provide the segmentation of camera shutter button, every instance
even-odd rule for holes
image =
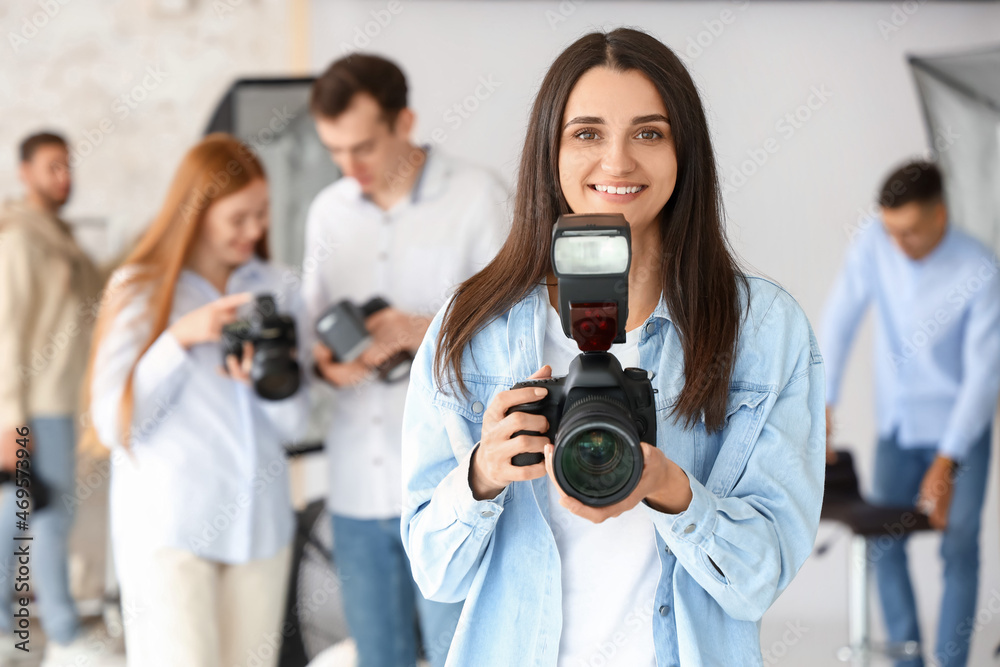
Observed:
[[[645,380],[649,378],[649,375],[647,371],[643,369],[634,367],[630,367],[623,370],[628,379],[639,381]]]

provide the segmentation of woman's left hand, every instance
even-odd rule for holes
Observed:
[[[615,504],[602,507],[592,507],[566,494],[556,481],[553,469],[553,460],[554,445],[550,444],[546,445],[544,451],[546,469],[560,496],[560,504],[572,513],[596,523],[601,523],[607,519],[616,517],[633,508],[641,501],[645,499],[652,508],[663,513],[677,514],[687,509],[691,501],[692,493],[687,475],[678,465],[666,457],[664,453],[657,448],[646,443],[640,443],[643,450],[644,464],[639,483],[629,496]]]
[[[227,355],[225,360],[227,373],[234,380],[249,386],[251,385],[250,373],[252,368],[254,349],[252,343],[248,342],[244,342],[243,347],[243,351],[241,359],[237,359],[236,355]]]

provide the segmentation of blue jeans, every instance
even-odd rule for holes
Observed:
[[[947,527],[942,536],[940,553],[944,563],[944,588],[937,637],[936,652],[929,664],[945,667],[964,667],[967,663],[972,631],[975,622],[979,575],[979,536],[989,465],[991,427],[976,442],[956,474]],[[881,505],[911,506],[915,504],[924,475],[937,454],[936,447],[901,449],[894,436],[879,440],[876,453],[872,503]],[[875,566],[883,613],[890,642],[921,641],[916,604],[908,570],[904,536],[881,552]],[[924,667],[924,659],[897,661],[897,667]]]
[[[73,513],[64,500],[75,495],[75,438],[73,417],[39,417],[29,421],[32,477],[42,481],[49,488],[49,505],[42,511],[30,510],[28,532],[16,529],[16,487],[14,483],[3,485],[0,495],[0,572],[0,629],[12,632],[13,563],[14,537],[31,535],[34,541],[17,543],[30,545],[30,568],[29,583],[38,603],[38,615],[45,634],[57,643],[66,644],[73,640],[79,628],[77,612],[70,592],[68,572],[68,537],[72,527]]]
[[[418,616],[424,649],[432,667],[443,667],[461,613],[462,603],[445,604],[426,600],[415,585],[401,539],[399,518],[380,520],[359,520],[333,514],[333,546],[334,562],[341,580],[346,621],[358,648],[358,667],[414,667],[417,659],[416,631]]]

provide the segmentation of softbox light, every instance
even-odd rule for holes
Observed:
[[[950,216],[952,221],[1000,254],[1000,46],[966,53],[933,57],[911,56],[909,60],[921,99],[932,151],[943,173]]]

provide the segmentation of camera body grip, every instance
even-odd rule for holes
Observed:
[[[529,387],[541,387],[547,389],[548,393],[539,400],[514,406],[508,410],[507,414],[514,412],[523,412],[542,415],[548,420],[549,428],[545,433],[524,430],[515,432],[512,437],[523,435],[542,436],[554,443],[555,434],[558,428],[565,396],[564,389],[565,381],[564,377],[528,380],[515,384],[511,389],[517,389]],[[539,453],[519,453],[512,458],[512,464],[521,467],[533,465],[544,461],[544,456]]]

